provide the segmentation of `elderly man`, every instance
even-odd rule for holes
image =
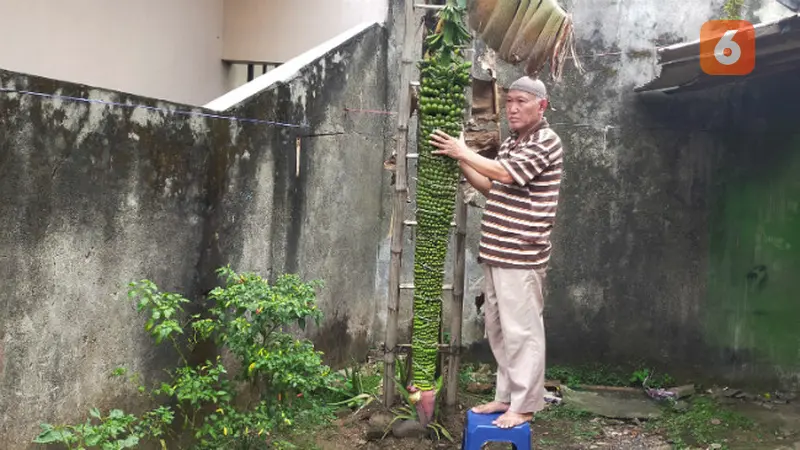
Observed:
[[[532,419],[534,414],[544,408],[545,343],[543,286],[551,250],[550,234],[555,220],[562,168],[562,145],[559,137],[549,126],[544,114],[548,104],[546,88],[540,80],[522,77],[510,85],[506,101],[506,113],[511,134],[502,144],[496,159],[485,158],[467,147],[463,137],[455,138],[437,130],[431,136],[431,142],[438,150],[433,153],[456,159],[468,182],[484,195],[487,201],[482,219],[479,260],[484,269],[485,317],[486,334],[498,366],[495,401],[473,408],[476,413],[504,412],[494,423],[501,428],[510,428]]]

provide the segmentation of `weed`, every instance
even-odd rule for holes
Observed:
[[[714,442],[716,438],[722,437],[731,429],[747,430],[752,428],[753,424],[750,420],[732,411],[725,409],[716,401],[708,397],[697,397],[690,405],[688,410],[680,412],[667,408],[661,418],[648,422],[647,429],[662,432],[681,449],[691,445],[706,445]]]
[[[663,388],[671,385],[675,382],[670,375],[666,374],[657,377],[649,368],[635,370],[631,376],[630,381],[631,384],[636,387],[643,386],[647,388]]]
[[[727,0],[723,7],[723,19],[728,20],[738,20],[742,19],[742,12],[744,5],[744,0]]]
[[[558,380],[570,387],[574,387],[581,384],[592,385],[621,386],[627,386],[629,383],[628,378],[622,375],[620,371],[613,370],[605,366],[599,365],[587,365],[578,367],[554,366],[547,368],[546,375],[547,379]]]
[[[646,381],[647,387],[654,388],[666,387],[674,383],[672,377],[667,374],[656,376],[653,370],[648,368],[639,368],[629,375],[625,375],[625,371],[617,368],[613,368],[599,364],[591,364],[577,367],[557,366],[548,367],[546,373],[547,379],[558,380],[567,386],[574,388],[579,385],[596,385],[626,387],[641,387]]]
[[[563,420],[570,421],[578,421],[590,419],[596,416],[587,411],[576,408],[567,404],[563,404],[565,405],[551,406],[536,415],[536,420],[547,421]]]

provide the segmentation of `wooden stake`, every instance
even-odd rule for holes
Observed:
[[[460,364],[460,355],[463,319],[463,306],[466,264],[466,253],[467,207],[463,185],[457,189],[455,226],[455,257],[453,275],[453,283],[450,332],[450,346],[451,352],[448,356],[448,365],[446,385],[445,406],[454,407],[458,400],[458,387]],[[471,117],[472,105],[472,89],[468,87],[466,95],[467,108],[465,114],[465,123],[468,123]],[[472,59],[474,64],[474,51]]]
[[[452,303],[451,310],[450,339],[450,348],[452,352],[448,357],[448,363],[445,404],[450,407],[457,405],[457,401],[460,361],[460,353],[462,333],[464,286],[465,282],[466,254],[465,250],[466,244],[467,205],[464,200],[464,190],[460,187],[457,192],[456,210],[455,259],[454,263]]]
[[[413,0],[405,0],[405,24],[402,57],[402,67],[396,148],[395,186],[391,227],[391,257],[390,264],[388,305],[384,354],[383,399],[384,404],[387,408],[394,403],[395,391],[395,353],[397,340],[401,269],[403,248],[404,220],[407,192],[407,160],[408,122],[410,114],[411,80],[413,66],[412,53],[415,42],[414,28],[415,18]]]

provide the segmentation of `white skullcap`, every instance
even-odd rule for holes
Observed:
[[[527,76],[523,76],[512,83],[508,91],[515,90],[531,93],[541,99],[547,98],[547,90],[543,82],[538,79],[534,79]]]

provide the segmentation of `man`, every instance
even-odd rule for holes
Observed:
[[[551,250],[550,235],[555,219],[562,169],[562,146],[560,138],[549,126],[544,114],[548,104],[546,88],[540,80],[522,77],[510,85],[506,103],[506,113],[511,134],[502,144],[496,159],[488,159],[468,148],[462,135],[457,139],[437,130],[431,136],[431,144],[438,148],[432,153],[456,159],[467,180],[487,198],[482,220],[479,260],[484,269],[485,317],[486,334],[498,366],[495,401],[473,408],[476,413],[504,412],[494,423],[500,428],[510,428],[531,420],[534,414],[544,408],[545,334],[543,319],[543,285]]]

